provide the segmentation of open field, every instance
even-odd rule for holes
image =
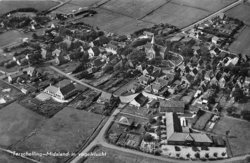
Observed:
[[[25,160],[19,157],[14,157],[13,155],[0,151],[0,162],[3,163],[32,163],[32,162],[25,159]]]
[[[237,1],[238,0],[172,0],[171,3],[176,3],[180,5],[188,6],[190,7],[199,9],[212,12],[218,11],[220,9],[228,5]]]
[[[92,17],[88,17],[77,20],[80,22],[84,22],[93,26],[97,26],[101,28],[102,30],[111,31],[115,33],[126,34],[127,34],[140,29],[143,28],[152,26],[152,23],[148,23],[141,21],[139,21],[129,17],[121,15],[122,14],[115,13],[111,11],[99,8],[96,11],[99,13],[97,14]]]
[[[35,129],[41,125],[44,120],[44,118],[36,113],[29,110],[16,103],[13,103],[9,105],[0,110],[0,145],[5,147],[9,147],[9,146],[14,144],[28,135]]]
[[[153,13],[145,17],[143,20],[150,21],[157,24],[162,23],[168,23],[178,27],[181,28],[193,23],[198,20],[202,19],[204,17],[209,15],[210,13],[207,11],[190,7],[179,5],[171,3],[169,3],[165,5],[157,10]]]
[[[46,1],[42,0],[12,0],[8,1],[0,1],[0,15],[11,11],[20,8],[34,8],[38,10],[39,11],[41,11],[49,9],[55,6],[60,3],[58,3],[53,1],[47,0]]]
[[[164,0],[153,0],[155,1],[149,0],[125,0],[127,1],[121,0],[112,0],[100,7],[114,12],[119,13],[123,15],[130,16],[128,17],[138,18],[138,19],[146,15],[152,11],[163,5],[168,1]]]
[[[0,48],[7,45],[17,42],[20,42],[22,38],[26,37],[24,36],[26,35],[19,32],[20,31],[13,30],[12,31],[8,31],[3,33],[4,34],[0,34]]]
[[[245,154],[250,153],[250,143],[249,139],[250,133],[250,124],[249,122],[235,119],[226,117],[224,117],[217,123],[212,131],[213,132],[220,135],[225,135],[226,131],[230,131],[228,138],[230,146],[233,156],[241,155]]]
[[[240,53],[248,55],[250,55],[250,27],[246,27],[239,35],[237,39],[236,37],[236,40],[231,44],[229,48],[230,50],[231,51],[235,53]]]
[[[109,0],[73,0],[69,3],[73,4],[83,7],[88,7],[94,5],[94,4],[103,3]]]
[[[123,152],[100,146],[101,147],[97,147],[92,151],[98,153],[104,152],[105,153],[106,151],[106,156],[102,157],[88,157],[87,160],[84,161],[84,163],[142,163],[140,162],[147,163],[168,163],[170,162],[157,160],[154,159],[141,156],[133,154]]]
[[[68,107],[66,107],[55,115],[54,117],[46,121],[39,131],[35,134],[23,141],[17,144],[13,148],[13,150],[25,152],[26,151],[32,152],[31,151],[46,153],[47,152],[75,152],[86,142],[88,137],[92,134],[96,127],[98,126],[102,119],[102,116]],[[42,162],[47,162],[52,163],[59,162],[63,162],[69,157],[51,157],[45,156],[47,157],[39,157],[35,159],[41,159]]]
[[[227,11],[226,14],[231,17],[237,18],[243,21],[247,24],[250,25],[250,5],[244,4],[240,4],[242,5],[239,5],[235,7],[230,10]]]

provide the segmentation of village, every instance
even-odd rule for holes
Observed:
[[[6,48],[0,54],[0,78],[3,89],[0,94],[0,108],[4,107],[14,102],[47,118],[51,118],[66,107],[82,110],[106,117],[112,116],[114,110],[120,110],[105,133],[104,137],[107,142],[113,145],[159,156],[185,160],[212,160],[223,159],[234,156],[229,143],[230,130],[218,134],[213,130],[222,117],[230,117],[246,121],[250,121],[250,111],[245,107],[238,107],[248,102],[250,94],[250,72],[249,67],[250,59],[248,55],[231,53],[229,47],[234,40],[234,36],[244,27],[244,23],[237,19],[229,17],[223,13],[188,30],[184,31],[172,25],[166,24],[161,24],[140,30],[128,35],[121,35],[101,30],[97,27],[93,27],[82,22],[68,21],[83,13],[81,11],[74,15],[58,15],[34,16],[31,10],[24,14],[19,11],[7,14],[0,21],[0,30],[5,32],[22,28],[33,34]],[[96,12],[83,12],[84,16],[91,16]]]

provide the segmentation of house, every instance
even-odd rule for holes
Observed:
[[[150,77],[143,75],[141,75],[138,79],[140,84],[142,85],[146,85],[150,83],[151,80]]]
[[[124,117],[126,116],[121,116],[121,118],[117,121],[116,122],[121,125],[130,126],[135,122],[130,118]]]
[[[100,51],[98,47],[94,46],[94,47],[89,48],[87,52],[88,52],[89,56],[89,58],[93,58],[94,56],[98,56],[100,53]]]
[[[51,85],[47,87],[44,91],[46,93],[50,95],[50,96],[60,100],[65,100],[75,94],[76,90],[75,86],[74,85],[70,80],[66,79],[61,81],[58,84],[58,86],[55,86]]]
[[[220,39],[219,37],[215,36],[213,36],[212,39],[212,43],[217,44],[219,43]]]
[[[15,83],[19,77],[20,78],[23,74],[23,73],[19,71],[19,72],[9,75],[7,75],[8,77],[8,82],[11,83]]]
[[[211,146],[213,142],[207,134],[199,133],[195,133],[183,132],[182,129],[180,120],[176,114],[172,112],[167,112],[165,113],[166,121],[167,140],[167,144],[172,145],[189,145],[194,146],[192,145],[201,146]]]
[[[144,31],[143,34],[144,36],[148,38],[152,38],[154,35],[154,33],[148,31]]]
[[[60,56],[61,52],[61,50],[60,49],[56,49],[52,52],[52,56],[58,56],[56,57]]]
[[[113,54],[117,54],[118,46],[117,46],[113,44],[112,43],[111,41],[110,43],[108,43],[105,49],[106,51],[112,53]]]
[[[131,101],[130,104],[138,107],[142,107],[148,102],[148,98],[146,97],[141,93],[140,93],[134,98],[135,99]]]
[[[110,93],[102,92],[102,93],[98,100],[97,101],[98,103],[102,103],[102,104],[106,103],[110,103],[110,102],[112,98],[112,94]]]
[[[57,65],[61,65],[68,62],[68,61],[64,56],[60,55],[55,57],[55,62]]]
[[[221,50],[219,48],[215,48],[212,50],[210,50],[211,57],[215,57],[213,56],[218,57],[219,53],[220,55]]]
[[[28,74],[31,78],[32,77],[36,75],[36,69],[33,67],[29,67],[24,69],[23,68],[23,72],[27,73],[27,76]]]
[[[246,77],[244,82],[244,86],[245,84],[246,86],[250,84],[250,77]]]
[[[166,100],[161,100],[163,99],[159,100],[160,102],[160,113],[172,112],[180,114],[183,114],[184,112],[185,105],[184,102],[180,101]]]

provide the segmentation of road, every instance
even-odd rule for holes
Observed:
[[[53,66],[49,66],[51,69],[64,76],[77,83],[84,86],[94,90],[98,92],[102,92],[109,93],[107,92],[106,92],[102,90],[87,83],[80,81],[82,80],[77,79],[74,77],[68,74],[67,74],[64,72]]]

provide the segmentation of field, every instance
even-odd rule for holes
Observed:
[[[13,155],[0,151],[0,162],[3,163],[32,163],[32,162],[25,159],[25,160],[19,157],[18,158],[13,156]]]
[[[250,25],[250,5],[244,4],[240,4],[242,5],[239,5],[226,12],[227,15],[231,17],[237,18],[243,21],[247,24]]]
[[[88,157],[87,160],[84,161],[84,163],[142,163],[140,162],[147,163],[168,163],[170,162],[157,160],[150,158],[141,156],[133,154],[123,152],[115,150],[110,149],[110,148],[101,147],[97,147],[92,151],[98,153],[104,152],[105,153],[106,151],[106,156],[102,157]]]
[[[112,0],[100,7],[102,8],[113,11],[115,13],[120,13],[121,15],[125,15],[131,17],[140,19],[149,13],[153,10],[154,10],[165,4],[167,2],[164,0],[153,0],[155,1],[149,0],[125,0],[127,1],[121,0]]]
[[[12,149],[17,151],[21,151],[23,152],[27,151],[31,152],[32,151],[44,153],[49,152],[75,152],[86,142],[88,138],[98,126],[102,119],[102,116],[68,107],[66,107],[55,115],[54,117],[46,121],[42,127],[33,135],[25,140],[21,142],[16,144]],[[59,162],[64,162],[69,157],[40,157],[35,159],[41,159],[42,162],[48,162],[52,163]]]
[[[204,17],[209,15],[209,12],[203,10],[190,7],[184,6],[177,4],[171,3],[169,3],[160,8],[150,15],[146,16],[143,20],[150,21],[156,23],[156,24],[161,23],[168,23],[178,27],[181,28],[193,23],[198,20],[203,18]]]
[[[250,143],[249,139],[250,133],[250,124],[249,122],[235,119],[229,118],[224,117],[217,123],[212,131],[213,132],[220,135],[225,135],[226,131],[230,131],[228,138],[230,146],[233,156],[241,155],[245,154],[250,153]]]
[[[12,0],[10,1],[0,1],[0,15],[11,11],[20,8],[34,8],[38,10],[39,11],[41,11],[49,9],[57,5],[58,3],[59,2],[49,1],[47,0],[46,2],[43,0],[18,0],[12,1]]]
[[[98,8],[96,11],[99,13],[97,14],[92,17],[83,18],[78,21],[80,22],[84,22],[93,26],[97,26],[103,30],[107,31],[111,31],[115,33],[126,34],[127,34],[140,29],[143,28],[152,26],[152,23],[149,23],[133,19],[133,18],[122,15],[118,13],[115,13],[106,9]]]
[[[84,18],[77,20],[95,26],[97,26],[104,30],[116,33],[124,34],[128,34],[138,30],[142,28],[150,27],[154,24],[165,23],[169,23],[181,28],[187,26],[196,21],[201,19],[210,14],[236,1],[237,0],[188,0],[173,0],[169,1],[161,0],[109,0],[96,0],[92,1],[88,0],[87,1],[73,0],[67,5],[62,7],[63,9],[58,8],[58,12],[67,11],[71,12],[73,9],[77,9],[77,4],[79,7],[98,6],[96,10],[98,14],[91,17]]]
[[[8,31],[2,34],[0,34],[0,48],[7,45],[17,42],[20,42],[22,37],[23,39],[25,36],[25,34],[23,34],[15,30],[12,31]]]
[[[230,50],[231,51],[235,53],[240,53],[248,55],[250,54],[250,27],[246,27],[239,35],[237,39],[236,37],[236,40],[231,44],[229,48]]]
[[[180,5],[188,6],[194,8],[200,9],[206,11],[213,12],[217,11],[222,8],[232,3],[238,1],[236,0],[173,0],[170,2],[175,3],[176,3]]]
[[[28,135],[41,125],[44,120],[45,119],[41,116],[27,109],[16,103],[13,103],[9,105],[0,110],[0,145],[6,147],[8,147],[16,143]]]

